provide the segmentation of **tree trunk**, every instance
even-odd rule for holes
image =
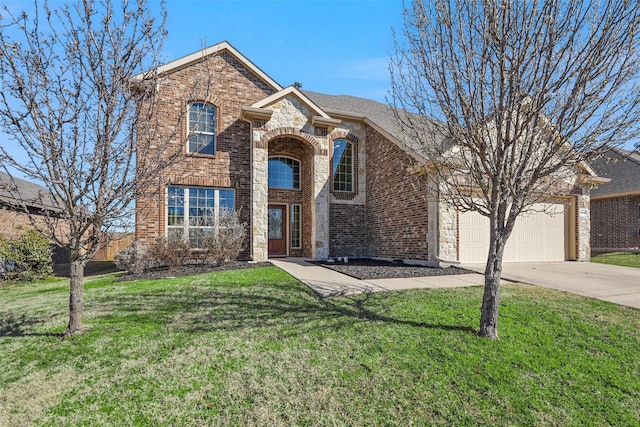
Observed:
[[[483,337],[494,339],[498,339],[498,318],[500,295],[500,283],[502,272],[502,259],[506,240],[500,236],[492,236],[492,241],[485,270],[485,280],[483,298],[481,309],[480,328],[479,334]]]
[[[71,262],[70,269],[70,288],[69,311],[69,322],[65,333],[65,337],[75,334],[79,334],[83,332],[82,316],[83,314],[83,281],[85,262],[76,260]]]

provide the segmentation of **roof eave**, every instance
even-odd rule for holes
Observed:
[[[248,69],[270,86],[276,91],[283,90],[280,85],[257,66],[226,41],[213,45],[163,65],[154,70],[157,75],[162,76],[176,72],[202,60],[204,58],[226,51],[232,55]],[[143,80],[147,72],[140,73],[133,77],[134,82]]]
[[[640,190],[634,190],[632,191],[620,192],[595,195],[592,194],[590,197],[591,200],[598,200],[614,198],[629,197],[640,196]]]

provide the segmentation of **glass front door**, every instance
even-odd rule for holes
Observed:
[[[286,233],[286,205],[269,205],[268,210],[268,254],[270,257],[277,256],[287,256]]]

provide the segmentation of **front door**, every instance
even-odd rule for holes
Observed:
[[[285,256],[287,255],[286,232],[286,205],[268,205],[268,253],[269,257]]]

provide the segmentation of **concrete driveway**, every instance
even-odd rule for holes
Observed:
[[[586,262],[549,262],[545,263],[503,263],[503,279],[547,287],[565,291],[633,307],[640,308],[640,268],[624,267]],[[474,265],[462,266],[482,273],[484,266]]]

